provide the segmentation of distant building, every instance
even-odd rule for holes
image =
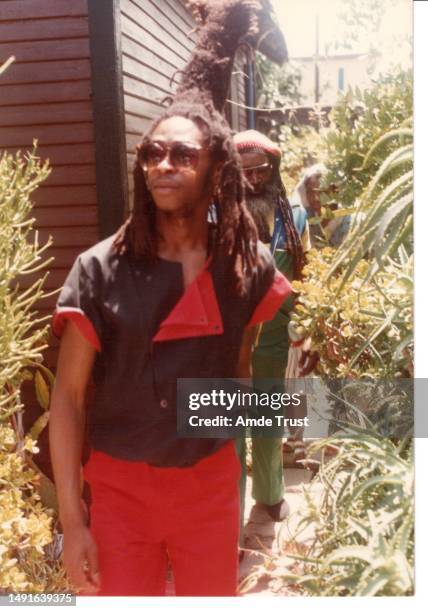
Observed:
[[[346,91],[350,86],[364,88],[370,85],[371,77],[369,70],[371,59],[368,54],[353,53],[347,54],[324,56],[319,56],[317,60],[314,56],[290,58],[290,61],[300,69],[302,77],[300,88],[300,92],[302,96],[302,105],[311,106],[317,102],[323,106],[330,106],[334,105],[340,93]],[[316,101],[316,67],[318,65],[318,87],[319,97]]]

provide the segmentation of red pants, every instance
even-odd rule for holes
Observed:
[[[84,468],[84,475],[91,488],[90,528],[98,547],[101,587],[98,596],[156,596],[165,594],[167,561],[169,557],[173,569],[176,595],[186,596],[236,596],[238,574],[239,490],[240,464],[236,454],[234,442],[230,442],[214,454],[187,468],[157,468],[144,463],[120,460],[101,452],[92,450],[88,461]]]

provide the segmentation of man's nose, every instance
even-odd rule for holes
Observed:
[[[247,173],[247,178],[251,184],[256,185],[260,183],[260,177],[257,171],[256,170],[252,170]]]
[[[157,166],[158,169],[164,171],[169,171],[174,169],[174,165],[172,163],[170,159],[170,153],[171,152],[167,151],[165,157],[161,160]]]

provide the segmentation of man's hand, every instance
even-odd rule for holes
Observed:
[[[299,367],[299,376],[303,377],[307,376],[313,372],[319,360],[319,354],[315,351],[311,351],[311,338],[306,338],[302,345],[302,353],[298,363]]]
[[[98,566],[98,555],[96,543],[88,527],[81,525],[64,529],[64,553],[63,551],[64,564],[68,577],[79,595],[92,595],[98,593],[100,586],[100,578]]]

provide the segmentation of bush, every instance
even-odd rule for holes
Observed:
[[[368,162],[364,163],[365,158],[376,141],[388,132],[399,127],[412,116],[413,104],[412,74],[404,71],[380,77],[370,88],[364,90],[350,89],[333,108],[330,114],[331,125],[325,136],[326,155],[329,173],[324,178],[325,185],[337,184],[339,188],[337,199],[343,207],[351,208],[358,204],[362,194],[384,159],[391,153],[395,146],[394,142],[387,142],[376,150],[376,154],[371,156]]]
[[[347,431],[335,437],[320,441],[312,446],[312,452],[335,446],[337,455],[323,464],[315,480],[323,484],[321,503],[315,503],[306,490],[306,512],[300,523],[299,529],[309,525],[315,530],[315,541],[305,555],[288,555],[297,562],[296,572],[282,573],[282,579],[300,586],[301,594],[323,596],[408,596],[414,594],[414,475],[412,446],[406,441],[400,446],[373,431],[352,429],[349,425]]]
[[[409,73],[401,73],[394,79],[390,76],[358,96],[364,103],[367,111],[358,118],[352,118],[356,110],[344,97],[333,111],[336,123],[326,138],[329,154],[327,184],[339,175],[343,180],[339,186],[338,199],[347,207],[359,201],[358,213],[354,218],[349,234],[337,251],[330,249],[310,253],[304,273],[304,282],[293,285],[300,292],[299,303],[292,316],[293,322],[300,332],[312,336],[314,348],[320,353],[318,373],[332,377],[407,377],[413,375],[413,270],[412,244],[413,196],[411,110],[411,82]]]
[[[58,556],[55,526],[56,514],[54,508],[45,508],[41,499],[42,489],[53,485],[37,469],[30,456],[38,452],[36,437],[48,422],[48,388],[45,376],[50,380],[52,375],[43,367],[41,352],[46,346],[47,325],[46,318],[38,317],[34,308],[35,302],[47,294],[42,289],[47,272],[29,288],[24,290],[18,284],[24,275],[42,272],[50,260],[42,261],[42,255],[51,242],[39,247],[37,233],[33,229],[34,219],[28,218],[32,207],[30,195],[49,174],[48,164],[41,164],[34,151],[24,159],[19,153],[14,157],[4,152],[0,159],[0,233],[2,237],[0,244],[0,543],[0,587],[3,592],[30,591],[34,592],[65,591],[68,587]],[[25,379],[33,378],[34,370],[38,397],[46,409],[28,434],[23,432],[22,417],[21,387]]]

